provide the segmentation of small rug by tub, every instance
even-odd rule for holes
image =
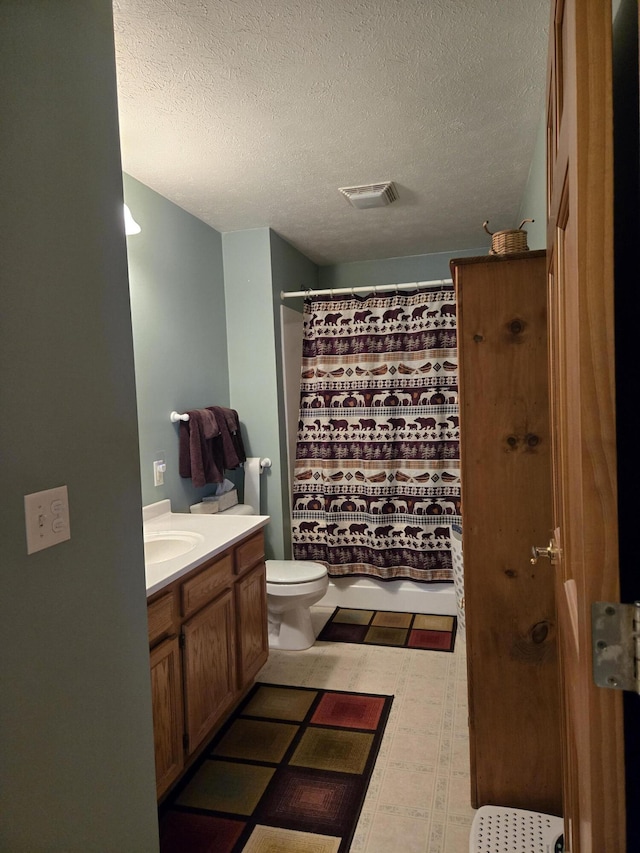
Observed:
[[[349,643],[378,645],[436,651],[453,652],[457,626],[457,617],[448,615],[422,614],[373,610],[350,609],[337,607],[317,638],[320,641],[328,641]]]
[[[258,683],[209,745],[197,765],[160,809],[160,853],[343,853],[349,850],[394,697]]]

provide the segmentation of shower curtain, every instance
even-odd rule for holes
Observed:
[[[460,523],[460,502],[456,307],[453,285],[439,284],[383,296],[318,297],[305,299],[301,399],[293,489],[292,531],[294,559],[318,561],[326,565],[330,576],[366,575],[384,580],[405,579],[422,582],[452,581],[451,525]]]

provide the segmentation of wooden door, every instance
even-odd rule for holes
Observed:
[[[561,815],[562,811],[560,727],[554,580],[549,564],[530,565],[530,542],[548,536],[552,523],[547,331],[546,252],[540,251],[518,255],[455,259],[451,263],[457,295],[460,386],[461,471],[472,806],[500,805]]]
[[[235,622],[232,590],[227,590],[183,625],[184,640],[183,659],[186,729],[188,740],[188,752],[192,753],[210,732],[221,717],[231,706],[236,696]]]
[[[625,850],[624,753],[621,694],[595,686],[592,675],[591,606],[594,601],[616,601],[619,597],[617,518],[613,281],[613,197],[611,35],[611,4],[599,0],[552,0],[550,55],[548,82],[548,271],[550,338],[550,385],[553,446],[554,531],[552,544],[559,631],[563,743],[563,785],[566,849],[574,853],[617,853]]]

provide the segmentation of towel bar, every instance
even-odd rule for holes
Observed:
[[[175,423],[179,421],[189,421],[189,416],[187,413],[181,414],[176,411],[172,411],[170,414],[170,418],[171,422]]]

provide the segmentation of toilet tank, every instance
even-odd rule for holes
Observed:
[[[220,515],[226,514],[233,515],[255,515],[256,513],[254,507],[248,504],[237,504],[229,508],[218,513]]]

